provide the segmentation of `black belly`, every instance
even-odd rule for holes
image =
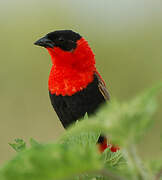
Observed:
[[[76,93],[71,96],[64,96],[60,95],[58,96],[49,92],[50,98],[52,105],[58,116],[64,127],[67,128],[69,125],[77,120],[81,119],[85,114],[86,112],[89,116],[90,115],[94,114],[99,107],[99,106],[105,102],[105,100],[100,91],[98,87],[98,83],[99,83],[97,78],[95,74],[94,76],[94,80],[84,89],[83,90]]]

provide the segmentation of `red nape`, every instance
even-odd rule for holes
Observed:
[[[93,81],[93,75],[96,70],[95,65],[95,58],[93,53],[87,42],[84,38],[81,38],[81,39],[77,41],[77,48],[72,51],[65,51],[61,49],[58,47],[51,48],[47,48],[48,51],[51,56],[52,62],[52,67],[49,78],[49,82],[48,83],[51,94],[61,95],[65,96],[66,95],[72,96],[71,95],[87,87],[87,85]]]

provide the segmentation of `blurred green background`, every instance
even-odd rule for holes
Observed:
[[[111,96],[123,101],[131,98],[146,88],[150,87],[160,81],[162,81],[162,1],[150,0],[120,0],[116,1],[112,0],[53,0],[26,0],[0,0],[0,83],[0,160],[0,164],[9,159],[14,155],[14,151],[9,147],[8,142],[12,142],[17,137],[25,139],[27,142],[31,136],[41,142],[48,142],[53,141],[63,133],[63,129],[51,106],[48,95],[48,77],[51,65],[50,57],[45,49],[34,46],[33,42],[50,31],[61,29],[71,29],[78,32],[86,38],[91,46],[96,55],[97,68],[102,75],[110,90]],[[161,109],[162,105],[162,96],[159,94],[159,110],[152,120],[156,120],[154,128],[150,132],[145,135],[144,140],[139,144],[139,149],[144,158],[151,155],[156,157],[160,152],[160,136],[162,129],[162,123],[161,121],[162,113]]]

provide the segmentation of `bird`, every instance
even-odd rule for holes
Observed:
[[[84,37],[83,37],[78,33],[71,30],[57,30],[47,34],[35,42],[34,44],[46,48],[51,57],[52,65],[49,77],[48,84],[49,95],[51,103],[54,109],[62,124],[65,129],[69,127],[73,123],[82,118],[88,113],[88,116],[95,115],[99,108],[110,100],[110,95],[107,89],[104,81],[98,71],[96,67],[95,56],[90,46]],[[102,152],[108,147],[107,142],[107,138],[101,134],[98,141],[100,151]]]

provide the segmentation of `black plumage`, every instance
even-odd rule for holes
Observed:
[[[94,74],[94,80],[84,89],[83,90],[76,93],[71,96],[65,96],[52,94],[49,92],[51,103],[64,127],[67,128],[70,124],[83,117],[84,117],[85,113],[88,113],[88,115],[91,115],[95,113],[100,106],[102,104],[106,101],[104,96],[103,94],[104,92],[101,87],[101,80],[97,74]]]

